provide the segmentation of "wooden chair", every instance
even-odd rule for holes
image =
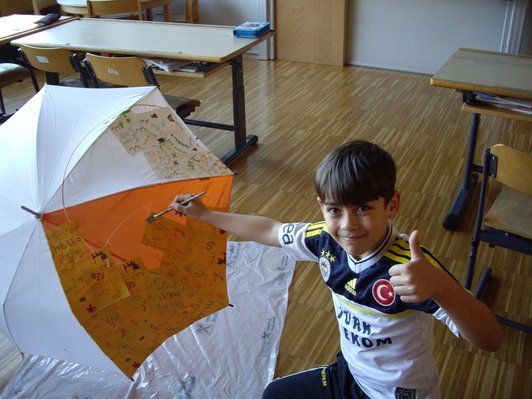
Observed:
[[[61,85],[75,87],[89,87],[89,82],[85,70],[83,66],[81,57],[77,54],[61,48],[47,48],[24,45],[20,45],[19,52],[30,72],[34,75],[33,69],[44,71],[47,83],[53,85]],[[71,74],[78,73],[80,78],[70,78],[60,81],[60,74]]]
[[[23,80],[24,78],[31,77],[30,71],[24,67],[20,65],[13,63],[0,63],[0,123],[3,123],[11,116],[6,114],[6,110],[1,91],[1,89],[15,83]],[[37,82],[32,79],[36,93],[39,89]]]
[[[137,0],[88,0],[88,4],[89,16],[101,16],[117,14],[137,14],[139,20],[143,20],[143,10],[141,6],[141,1]]]
[[[532,155],[522,152],[501,144],[498,144],[485,151],[481,189],[477,217],[474,230],[466,278],[464,286],[470,290],[472,282],[479,244],[483,242],[487,243],[490,247],[499,246],[510,250],[532,255]],[[502,190],[488,210],[486,203],[488,191],[495,181],[501,183]],[[531,333],[532,329],[530,326],[505,318],[497,316],[500,323]],[[480,296],[491,275],[491,269],[487,268],[481,278],[477,289],[476,296]]]
[[[76,15],[84,17],[89,17],[89,9],[87,0],[57,0],[58,4],[60,5],[61,11],[64,14]]]
[[[163,6],[164,22],[172,22],[171,5],[174,0],[140,0],[140,6],[142,10],[146,10],[146,20],[153,20],[153,13],[152,9],[158,7]]]
[[[135,57],[111,57],[103,56],[87,53],[84,62],[90,78],[94,83],[95,87],[100,87],[100,81],[119,86],[143,86],[150,85],[159,86],[152,68],[147,65],[141,58]],[[190,115],[201,104],[198,100],[164,94],[165,99],[171,107],[175,109],[177,114],[183,119]]]
[[[35,16],[36,15],[46,14],[51,10],[58,12],[57,11],[59,8],[58,4],[56,0],[32,0],[33,8]],[[44,13],[43,10],[47,10]]]
[[[152,9],[156,7],[162,6],[164,13],[164,20],[167,22],[172,22],[171,9],[172,0],[58,0],[63,12],[69,14],[80,15],[86,17],[97,17],[116,14],[136,14],[140,21],[145,17],[143,13],[145,9],[148,21],[153,19]]]

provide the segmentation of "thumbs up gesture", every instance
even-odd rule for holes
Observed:
[[[410,262],[403,264],[399,264],[392,266],[389,270],[390,277],[390,282],[394,287],[395,292],[404,303],[412,303],[421,302],[429,298],[436,298],[438,291],[441,286],[441,279],[445,277],[445,273],[430,263],[423,253],[419,240],[419,234],[416,229],[409,238],[411,257]]]

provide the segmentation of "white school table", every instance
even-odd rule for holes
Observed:
[[[217,64],[230,63],[232,70],[233,102],[233,126],[214,122],[185,119],[190,124],[225,130],[234,131],[234,148],[220,159],[227,165],[259,140],[256,135],[247,135],[245,115],[245,99],[242,58],[244,53],[261,42],[271,37],[273,31],[259,38],[237,38],[233,36],[233,27],[221,26],[107,19],[90,19],[78,20],[12,41],[12,45],[22,44],[49,47],[59,47],[74,51],[95,52],[138,56],[145,58],[151,57],[204,62]]]
[[[50,25],[38,25],[34,23],[44,17],[43,15],[28,15],[14,14],[8,16],[0,17],[0,45],[9,44],[12,40],[56,26],[72,21],[78,17],[68,17],[64,16]]]
[[[459,224],[462,211],[472,188],[478,178],[478,174],[482,172],[482,166],[474,164],[475,147],[481,114],[520,120],[532,122],[532,116],[496,107],[488,104],[475,101],[475,92],[481,92],[499,96],[504,96],[528,100],[532,100],[532,57],[471,49],[459,49],[431,79],[430,84],[435,86],[454,89],[462,92],[463,102],[462,111],[473,113],[472,117],[467,148],[463,182],[451,207],[443,223],[444,227],[449,230],[455,230]]]

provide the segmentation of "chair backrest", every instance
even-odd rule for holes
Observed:
[[[55,0],[33,0],[32,2],[35,16],[36,15],[40,15],[44,9],[50,8],[58,5],[57,1]]]
[[[76,71],[73,66],[70,60],[72,53],[66,49],[60,48],[47,48],[24,45],[20,45],[20,48],[31,66],[36,69],[47,72],[62,73],[71,73]]]
[[[87,0],[56,0],[60,6],[61,12],[63,14],[80,15],[84,17],[89,17],[89,6]]]
[[[497,164],[496,167],[496,174],[494,177],[501,183],[519,191],[532,195],[532,155],[515,149],[502,144],[496,144],[491,149],[491,154],[495,155]]]
[[[137,13],[139,20],[143,20],[143,14],[141,4],[141,0],[88,0],[88,10],[90,16],[98,16],[114,14]]]
[[[138,57],[129,56],[125,57],[110,57],[86,53],[85,64],[89,73],[94,81],[98,80],[115,85],[124,86],[136,86],[157,85],[152,71],[142,59]],[[152,82],[146,77],[146,73],[153,76]]]
[[[157,80],[153,71],[141,58],[135,57],[113,57],[101,56],[87,53],[84,62],[88,73],[95,87],[101,87],[100,82],[122,86],[144,86],[149,85],[158,86]],[[190,115],[201,104],[199,100],[163,94],[165,99],[172,108],[176,110],[177,114],[183,119]]]
[[[51,84],[59,84],[59,73],[69,73],[78,72],[83,86],[87,87],[87,80],[81,62],[76,54],[61,48],[53,48],[39,47],[24,45],[20,45],[19,51],[25,62],[35,69],[43,71],[46,73],[47,82]]]

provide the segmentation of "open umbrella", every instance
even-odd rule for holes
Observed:
[[[226,234],[210,226],[169,213],[148,224],[147,217],[167,208],[176,194],[205,192],[202,199],[210,207],[226,211],[229,207],[232,173],[190,131],[167,104],[157,88],[86,89],[46,86],[0,128],[0,246],[2,253],[0,264],[0,331],[17,345],[21,351],[121,372],[131,377],[146,357],[166,339],[195,321],[228,305],[225,277]]]

